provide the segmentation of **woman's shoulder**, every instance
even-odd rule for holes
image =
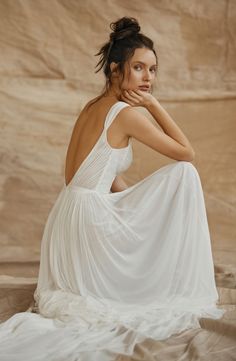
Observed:
[[[91,99],[87,101],[88,102],[84,105],[83,110],[87,110],[90,106],[98,101],[101,97],[102,96],[98,96],[96,97]]]

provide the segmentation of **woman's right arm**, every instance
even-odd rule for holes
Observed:
[[[194,159],[195,153],[189,141],[183,132],[167,112],[153,96],[146,102],[145,107],[151,114],[162,129],[163,132],[157,127],[144,115],[134,109],[134,107],[126,107],[121,113],[120,122],[124,132],[129,136],[131,136],[148,146],[164,155],[176,160],[192,161]]]
[[[190,160],[194,160],[195,153],[189,141],[183,132],[167,112],[161,105],[158,100],[154,98],[154,101],[149,104],[146,108],[154,118],[163,130],[165,134],[166,134],[177,142],[184,147],[185,152],[189,154]]]

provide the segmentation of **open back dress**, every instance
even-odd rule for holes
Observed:
[[[0,325],[0,360],[89,361],[108,361],[115,360],[118,354],[131,355],[136,344],[150,337],[156,340],[162,340],[189,328],[200,327],[199,317],[220,318],[225,311],[217,307],[218,295],[215,283],[212,253],[204,199],[199,175],[196,169],[190,162],[177,161],[159,169],[124,191],[112,193],[110,188],[116,176],[129,168],[133,158],[131,140],[127,147],[118,149],[110,146],[107,139],[107,130],[121,109],[129,105],[122,101],[117,101],[110,109],[105,119],[102,133],[91,151],[84,160],[68,185],[64,184],[49,214],[43,233],[39,274],[37,286],[34,294],[35,310],[18,313]]]

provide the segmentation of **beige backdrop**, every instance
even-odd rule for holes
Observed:
[[[65,154],[75,120],[85,102],[98,94],[104,85],[103,75],[93,73],[98,59],[94,55],[109,36],[109,23],[123,16],[133,16],[139,20],[143,32],[154,40],[159,59],[159,67],[155,95],[188,136],[196,151],[195,164],[202,180],[212,241],[214,259],[219,283],[226,279],[231,288],[235,290],[236,248],[235,238],[236,200],[235,124],[236,104],[236,52],[235,47],[236,25],[236,2],[232,0],[147,0],[121,1],[49,0],[0,0],[0,99],[1,103],[0,112],[1,137],[0,150],[1,161],[0,182],[1,199],[0,220],[0,273],[10,276],[37,276],[41,237],[48,214],[63,184]],[[132,184],[171,160],[134,141],[134,163],[124,175],[128,183]],[[3,283],[9,285],[9,277]]]

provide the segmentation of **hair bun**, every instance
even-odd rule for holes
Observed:
[[[137,34],[141,29],[138,22],[135,18],[129,17],[124,17],[110,24],[110,28],[114,31],[110,34],[110,40],[120,40],[127,37]]]

